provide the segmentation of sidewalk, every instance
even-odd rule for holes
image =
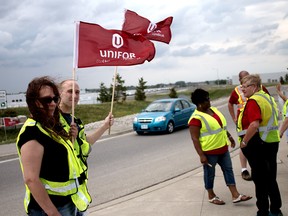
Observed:
[[[217,167],[214,187],[216,194],[227,203],[221,206],[214,205],[208,202],[207,193],[204,188],[202,167],[184,175],[123,198],[101,205],[95,207],[91,207],[88,211],[90,216],[177,216],[227,216],[236,215],[255,216],[257,211],[256,204],[254,182],[242,180],[240,173],[239,149],[231,153],[232,162],[238,190],[240,193],[254,196],[251,200],[234,204],[233,205],[230,191],[225,185],[224,179],[221,170]],[[284,137],[280,144],[278,155],[278,176],[277,178],[282,197],[282,211],[283,215],[288,215],[288,189],[287,185],[288,181],[288,147]]]

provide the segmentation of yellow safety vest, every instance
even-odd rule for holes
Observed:
[[[74,148],[80,161],[81,167],[82,165],[83,170],[85,170],[86,175],[88,174],[87,171],[88,166],[87,161],[88,156],[91,151],[91,145],[87,142],[85,133],[84,129],[84,125],[80,121],[76,119],[77,120],[76,124],[77,123],[80,129],[78,132],[77,140],[76,138],[74,141]],[[70,129],[70,126],[63,116],[64,115],[60,114],[60,121],[67,133]]]
[[[282,109],[282,113],[283,121],[286,117],[287,108],[288,104],[288,99],[287,99],[284,104]]]
[[[52,195],[67,196],[71,196],[71,198],[76,207],[81,211],[85,211],[88,207],[92,200],[90,195],[88,192],[87,185],[86,181],[81,178],[83,173],[83,171],[78,159],[73,149],[73,145],[70,140],[65,140],[60,137],[56,138],[52,138],[50,134],[42,128],[40,124],[34,120],[30,118],[28,118],[22,127],[17,138],[16,144],[19,158],[21,158],[21,153],[18,144],[21,134],[25,131],[26,127],[33,126],[37,126],[40,131],[47,136],[53,139],[60,144],[62,144],[66,149],[68,154],[67,157],[69,168],[69,176],[66,182],[60,182],[50,181],[46,179],[39,177],[48,194]],[[28,208],[30,201],[31,193],[27,185],[25,186],[26,191],[24,201],[24,206],[27,213],[28,213]],[[23,165],[19,159],[22,172],[23,172]],[[58,165],[61,166],[61,164]]]
[[[210,115],[203,112],[199,111],[196,109],[190,118],[188,122],[190,122],[193,118],[197,119],[201,121],[202,126],[200,130],[200,135],[199,140],[203,151],[208,151],[220,148],[228,144],[227,139],[228,139],[227,135],[227,131],[226,129],[227,125],[225,117],[222,114],[216,107],[210,107],[219,117],[220,118],[223,125],[223,129],[215,118]]]
[[[262,90],[260,90],[260,91],[251,96],[248,100],[254,99],[260,107],[262,120],[260,123],[258,131],[259,131],[260,138],[265,142],[271,143],[272,142],[279,142],[280,138],[278,128],[278,120],[277,105],[273,97],[266,93]],[[240,137],[245,135],[248,129],[244,130],[243,131],[242,125],[242,121],[244,111],[245,113],[245,108],[240,114],[238,120],[238,128],[237,126],[238,132],[238,136]]]

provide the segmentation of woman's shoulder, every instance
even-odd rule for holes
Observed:
[[[19,139],[17,144],[21,149],[21,146],[28,142],[28,141],[33,140],[38,140],[39,135],[41,134],[39,129],[36,125],[35,123],[34,125],[26,126],[24,131],[19,135]]]

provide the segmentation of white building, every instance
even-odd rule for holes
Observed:
[[[256,74],[260,75],[260,76],[262,83],[278,83],[280,80],[281,75],[284,79],[285,81],[285,77],[287,73],[288,75],[288,71],[284,72],[280,72],[264,73],[256,73]],[[239,76],[237,75],[233,75],[232,78],[232,85],[236,85],[240,84],[239,81]],[[254,73],[250,73],[250,74],[254,74]]]

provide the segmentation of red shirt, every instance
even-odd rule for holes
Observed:
[[[255,100],[253,99],[249,99],[251,100],[248,100],[245,106],[245,107],[242,119],[242,130],[247,129],[251,122],[256,121],[254,120],[259,120],[261,123],[262,119],[261,114],[261,110],[259,106]]]
[[[237,104],[239,103],[238,99],[238,95],[235,90],[236,89],[234,89],[231,94],[229,99],[229,103],[233,104]],[[262,90],[268,94],[270,95],[270,94],[266,87],[262,85]]]
[[[202,151],[206,154],[213,155],[223,154],[228,151],[228,146],[226,145],[220,148],[208,151]],[[200,128],[199,130],[201,129],[202,125],[201,121],[197,119],[193,118],[192,118],[188,124],[189,126],[193,126],[192,125]],[[223,126],[222,122],[220,118],[217,114],[213,112],[213,116],[212,117],[216,119],[220,126],[223,127]]]

